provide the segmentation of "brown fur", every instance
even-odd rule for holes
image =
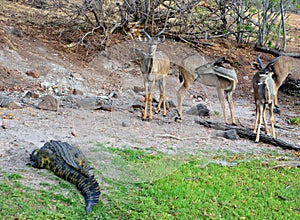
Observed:
[[[275,86],[276,91],[275,100],[275,105],[278,106],[278,91],[280,87],[283,83],[289,74],[291,74],[292,77],[290,78],[295,79],[300,79],[300,63],[299,59],[294,58],[287,56],[282,56],[279,60],[275,62],[273,66],[273,69],[275,81],[276,88]]]
[[[225,78],[218,76],[214,74],[208,75],[202,75],[196,72],[201,70],[201,66],[202,66],[206,63],[205,59],[201,56],[197,55],[193,55],[187,57],[182,60],[180,69],[179,74],[179,79],[183,79],[183,84],[179,89],[177,93],[178,105],[178,115],[177,119],[181,119],[182,113],[182,102],[184,97],[186,93],[192,85],[195,80],[198,79],[200,83],[212,87],[216,87],[221,105],[222,106],[225,123],[229,124],[226,115],[225,104],[224,100],[225,100],[224,92],[226,93],[228,104],[229,102],[230,113],[231,111],[232,124],[236,124],[234,116],[233,109],[232,93],[235,89],[237,81],[231,81]]]
[[[269,134],[269,132],[266,119],[266,114],[267,106],[269,106],[270,121],[271,123],[272,135],[275,139],[276,135],[275,136],[274,120],[274,114],[273,112],[276,92],[275,89],[275,83],[273,79],[272,78],[272,72],[264,72],[264,70],[257,72],[254,76],[252,80],[254,93],[254,96],[256,108],[256,118],[254,128],[254,132],[256,133],[256,137],[255,142],[259,142],[260,129],[262,121],[263,120],[264,121],[265,129],[266,133]]]
[[[143,64],[141,69],[144,77],[145,93],[145,107],[143,117],[143,119],[147,119],[148,115],[148,104],[149,106],[149,119],[152,120],[152,94],[155,83],[155,81],[159,81],[159,85],[160,93],[159,102],[155,113],[159,113],[162,102],[163,104],[163,115],[166,116],[166,93],[165,88],[166,80],[170,67],[170,61],[167,55],[160,51],[156,51],[155,47],[154,57],[148,57],[149,54],[145,54]],[[149,50],[150,52],[150,47],[157,46],[149,44]]]

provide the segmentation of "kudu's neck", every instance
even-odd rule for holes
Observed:
[[[144,63],[147,74],[150,74],[152,72],[154,60],[156,50],[157,46],[155,45],[150,45],[148,49],[148,52],[146,56],[145,57]]]
[[[272,72],[262,72],[264,73],[260,73],[259,78],[258,86],[260,86],[260,89],[264,95],[265,99],[268,104],[271,104],[272,100],[273,93],[272,91],[273,87],[272,82]]]

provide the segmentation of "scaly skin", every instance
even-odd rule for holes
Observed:
[[[91,211],[92,207],[98,203],[100,194],[100,191],[98,183],[93,175],[89,175],[88,171],[90,169],[87,163],[86,159],[82,153],[79,149],[72,146],[67,143],[58,141],[51,141],[46,143],[41,149],[34,150],[30,156],[31,165],[36,168],[44,168],[52,170],[57,176],[72,183],[76,185],[77,189],[81,192],[85,199],[86,203],[86,212],[88,215]]]

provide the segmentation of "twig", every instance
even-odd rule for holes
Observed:
[[[96,26],[98,27],[94,27],[92,30],[92,31],[87,32],[81,39],[78,43],[82,43],[87,36],[89,35],[93,35],[95,30],[100,29],[98,28],[103,28],[104,30],[104,27],[102,26]]]
[[[169,138],[171,138],[177,140],[183,141],[184,140],[194,139],[197,137],[190,137],[182,138],[174,135],[168,134],[160,134],[156,135],[156,137]],[[200,138],[204,138],[206,137],[202,137]]]
[[[275,169],[285,167],[300,167],[300,161],[282,161],[284,162],[279,162],[277,165],[272,167],[272,169]]]

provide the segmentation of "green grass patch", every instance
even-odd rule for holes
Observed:
[[[272,169],[277,163],[276,159],[278,155],[261,155],[267,159],[257,158],[253,155],[228,155],[216,158],[206,159],[195,157],[177,157],[163,154],[154,148],[144,150],[138,149],[122,149],[106,148],[111,154],[108,166],[111,171],[110,175],[102,175],[101,166],[98,174],[101,178],[100,184],[102,193],[100,202],[93,209],[89,217],[85,213],[85,204],[84,199],[74,186],[65,181],[54,177],[55,184],[40,183],[41,189],[34,189],[20,183],[25,179],[19,174],[7,174],[0,170],[0,190],[2,195],[0,199],[1,206],[0,213],[1,219],[181,219],[300,219],[300,193],[299,168],[284,168]],[[296,153],[293,157],[300,157]]]
[[[300,117],[292,117],[294,118],[290,118],[290,121],[292,125],[299,125],[300,123]]]
[[[295,219],[300,217],[300,202],[299,198],[300,192],[300,184],[298,179],[299,169],[283,169],[275,170],[263,166],[261,162],[256,160],[251,162],[245,162],[233,167],[224,167],[214,164],[210,164],[203,168],[199,168],[199,162],[193,161],[183,166],[173,174],[160,180],[156,181],[152,184],[141,185],[139,204],[151,205],[148,208],[143,205],[138,209],[134,210],[131,215],[137,218],[142,212],[144,216],[159,218],[162,217],[171,219],[175,217],[178,219],[245,219]]]

